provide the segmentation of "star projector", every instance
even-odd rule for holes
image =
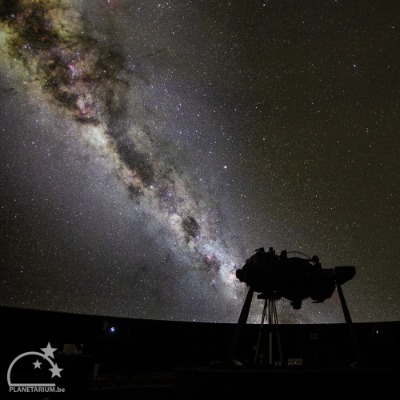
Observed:
[[[263,247],[256,250],[254,255],[247,259],[244,266],[236,271],[236,276],[240,281],[245,283],[255,292],[260,293],[257,298],[264,299],[272,299],[277,300],[283,297],[289,300],[294,309],[300,309],[302,305],[303,300],[310,298],[315,302],[322,302],[331,297],[335,290],[336,285],[340,285],[352,279],[355,275],[355,267],[349,266],[342,266],[326,269],[322,269],[318,256],[307,258],[295,256],[290,258],[287,251],[283,250],[279,256],[276,254],[274,249],[270,247],[267,253]]]
[[[331,297],[333,293],[337,289],[344,316],[348,327],[356,361],[351,366],[361,365],[363,361],[363,356],[342,289],[341,285],[355,277],[355,267],[349,266],[339,266],[327,269],[322,268],[317,255],[310,257],[299,252],[288,252],[284,249],[279,256],[271,246],[266,253],[263,247],[256,250],[254,254],[246,260],[245,265],[236,271],[237,278],[242,282],[246,283],[249,288],[225,360],[220,364],[216,363],[216,367],[231,368],[238,368],[235,355],[241,332],[247,321],[254,292],[259,292],[258,298],[265,301],[253,364],[256,365],[260,348],[262,332],[262,327],[266,317],[268,321],[269,339],[268,350],[268,363],[270,367],[274,364],[273,357],[272,336],[275,332],[278,345],[279,360],[277,365],[283,366],[284,362],[278,326],[278,318],[276,306],[276,301],[283,297],[289,300],[291,305],[294,309],[300,309],[303,301],[308,298],[320,303]],[[295,253],[302,256],[289,257],[289,253]]]

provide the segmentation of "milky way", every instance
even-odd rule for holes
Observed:
[[[191,183],[177,170],[175,164],[168,164],[163,154],[159,153],[150,129],[136,124],[129,115],[129,92],[136,89],[131,85],[137,77],[131,76],[124,55],[101,43],[85,33],[80,14],[63,2],[39,1],[35,3],[19,1],[3,13],[3,29],[6,34],[5,43],[9,55],[29,76],[28,90],[33,91],[62,112],[65,116],[77,122],[83,137],[89,145],[105,158],[126,190],[132,202],[147,214],[166,227],[169,233],[166,239],[170,246],[174,245],[188,252],[194,266],[210,273],[210,282],[220,278],[227,289],[226,294],[236,300],[235,277],[236,259],[232,252],[220,239],[218,226],[213,220],[212,212],[192,190]]]
[[[127,119],[126,93],[129,88],[129,82],[123,67],[123,56],[107,48],[102,47],[88,36],[76,34],[84,31],[77,20],[59,5],[52,7],[46,2],[26,3],[20,2],[6,19],[11,30],[9,45],[13,49],[9,52],[15,56],[30,70],[32,81],[38,81],[44,94],[68,115],[85,125],[87,139],[97,144],[100,149],[109,153],[119,177],[131,195],[133,201],[148,202],[149,210],[153,209],[157,217],[163,217],[176,238],[193,250],[204,255],[205,262],[211,267],[220,268],[220,262],[212,252],[213,230],[208,224],[208,216],[201,212],[200,206],[183,180],[170,168],[152,154],[154,152],[149,134],[128,126],[121,127],[119,121]],[[211,253],[206,250],[208,242]]]
[[[396,25],[379,19],[365,26],[370,14],[361,7],[359,23],[352,22],[351,11],[329,1],[325,7],[299,9],[295,16],[282,5],[262,2],[251,7],[208,1],[203,2],[103,1],[95,2],[24,0],[0,3],[1,76],[3,113],[2,208],[6,255],[2,255],[2,304],[132,317],[216,321],[236,321],[247,289],[235,279],[235,271],[260,246],[320,254],[323,267],[354,264],[357,268],[356,279],[348,284],[355,320],[396,319],[397,305],[392,287],[384,296],[383,281],[394,287],[398,274],[392,252],[385,249],[398,233],[395,204],[398,176],[389,172],[397,149],[391,138],[396,125],[391,119],[399,105],[391,101],[397,88],[389,83],[396,73],[388,47],[397,40]],[[304,312],[294,312],[283,300],[280,304],[284,322],[341,321],[337,295],[320,306],[304,304]],[[387,257],[388,269],[382,273],[374,265]],[[377,229],[377,220],[389,227]],[[373,79],[382,76],[381,67],[389,78]],[[382,8],[382,15],[396,14]],[[386,60],[383,66],[374,52]],[[367,59],[375,69],[367,71]],[[359,43],[369,43],[370,48],[362,48]],[[391,151],[380,152],[386,144]]]

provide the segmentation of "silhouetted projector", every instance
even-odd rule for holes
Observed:
[[[290,300],[291,304],[294,309],[301,309],[303,299],[311,298],[315,302],[322,302],[331,297],[335,290],[336,284],[340,285],[352,279],[355,275],[355,267],[349,266],[339,266],[327,269],[322,269],[318,256],[313,256],[312,258],[292,257],[288,257],[288,253],[284,249],[278,257],[272,247],[266,253],[263,248],[257,249],[254,255],[247,259],[244,266],[236,271],[236,275],[239,280],[246,283],[250,288],[259,293],[258,298],[280,299],[282,297]]]

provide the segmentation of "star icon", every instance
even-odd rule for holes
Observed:
[[[54,367],[48,369],[52,372],[52,374],[51,378],[55,377],[56,376],[60,377],[61,378],[60,372],[64,369],[60,368],[59,368],[57,364],[54,364]]]
[[[52,348],[50,342],[49,342],[46,348],[42,348],[40,349],[44,351],[44,356],[54,358],[54,353],[57,349],[56,348]]]
[[[33,363],[34,365],[34,369],[35,369],[39,368],[39,370],[42,363],[37,360],[35,360],[37,361]]]

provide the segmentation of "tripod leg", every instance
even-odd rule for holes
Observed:
[[[242,329],[246,324],[250,309],[254,291],[253,289],[249,288],[244,305],[243,306],[238,322],[227,354],[225,362],[227,365],[231,365],[234,359],[238,342]]]
[[[277,313],[276,306],[276,302],[274,299],[274,322],[276,327],[276,331],[278,347],[279,356],[280,362],[280,366],[283,366],[283,355],[280,337],[279,327],[279,323]]]
[[[359,363],[360,365],[363,361],[363,357],[360,345],[355,331],[347,304],[340,284],[336,283],[337,288],[342,308],[351,339],[355,355],[357,359],[353,364]]]
[[[273,342],[272,344],[273,337],[272,333],[273,325],[272,327],[273,321],[273,306],[274,302],[271,297],[268,301],[269,302],[268,313],[269,342],[269,365],[271,366],[273,363]]]
[[[259,333],[258,338],[257,345],[256,349],[253,363],[256,365],[259,352],[260,342],[261,342],[262,330],[266,314],[267,302],[268,301],[266,298],[263,310],[262,317],[260,325]]]

